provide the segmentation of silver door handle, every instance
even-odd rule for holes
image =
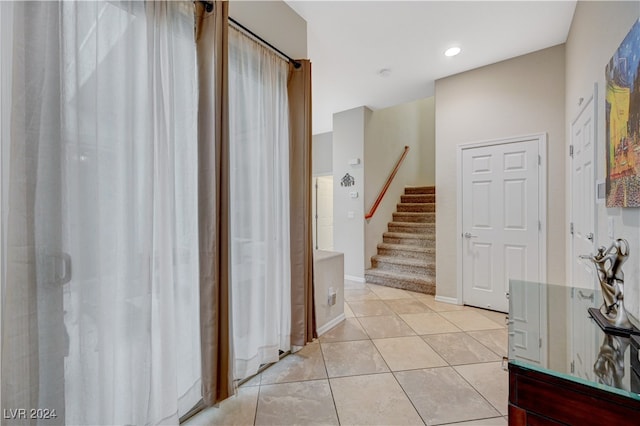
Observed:
[[[474,235],[470,234],[472,233],[466,232],[463,234],[464,238],[470,239],[471,238],[476,238],[479,236]]]
[[[586,238],[591,241],[593,242],[594,238],[594,234],[592,233],[588,233],[587,235],[586,233]]]

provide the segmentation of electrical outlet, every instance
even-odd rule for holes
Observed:
[[[332,306],[336,304],[337,296],[337,295],[333,287],[329,287],[328,291],[328,295],[327,302],[329,306]]]

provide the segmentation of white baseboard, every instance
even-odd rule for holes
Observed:
[[[341,322],[345,320],[345,318],[346,318],[344,313],[342,313],[332,320],[317,329],[317,334],[319,338],[322,334],[323,334],[337,325]]]
[[[435,301],[452,304],[459,305],[463,304],[457,299],[458,298],[441,296],[436,295],[435,297]]]
[[[366,281],[364,277],[360,277],[348,275],[344,275],[344,279],[347,280],[356,282],[365,283]]]

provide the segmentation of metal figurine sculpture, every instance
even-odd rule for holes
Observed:
[[[600,309],[600,311],[604,317],[612,326],[620,328],[629,329],[633,327],[628,318],[624,305],[624,274],[622,270],[622,266],[629,256],[629,246],[627,241],[623,239],[618,239],[613,242],[609,248],[602,246],[598,248],[597,254],[579,256],[582,258],[591,260],[595,265],[599,281],[602,291],[604,302]]]
[[[625,367],[624,358],[626,350],[630,342],[630,338],[609,334],[605,334],[604,340],[601,346],[597,359],[594,364],[594,373],[596,374],[598,382],[607,385],[619,388],[622,388],[622,380],[625,374]]]

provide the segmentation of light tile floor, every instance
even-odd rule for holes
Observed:
[[[438,302],[432,296],[369,284],[362,284],[346,281],[345,286],[345,310],[346,320],[297,353],[286,357],[240,387],[236,395],[190,419],[189,425],[434,425],[475,425],[502,426],[507,424],[508,374],[502,368],[501,359],[507,352],[507,332],[504,314]]]

